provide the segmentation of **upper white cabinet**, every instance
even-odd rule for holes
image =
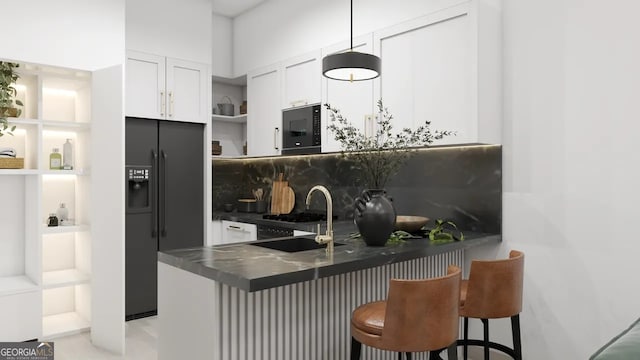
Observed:
[[[281,150],[282,138],[281,128],[282,124],[281,99],[280,93],[281,85],[281,71],[279,65],[274,65],[250,72],[247,77],[247,99],[248,103],[247,134],[247,152],[249,156],[262,156],[279,155]]]
[[[427,15],[374,33],[374,53],[382,58],[382,76],[374,81],[374,93],[376,98],[381,98],[394,117],[394,127],[399,130],[405,127],[415,128],[431,120],[432,129],[457,131],[457,135],[443,139],[438,144],[481,142],[500,142],[500,113],[499,109],[500,81],[492,76],[499,61],[499,33],[497,21],[489,22],[478,16],[478,2],[470,2]],[[482,58],[478,51],[480,41],[483,45]]]
[[[166,81],[168,101],[167,106],[167,119],[179,121],[198,122],[206,123],[209,116],[207,89],[210,85],[207,69],[207,65],[169,58],[167,58],[166,65],[167,76]]]
[[[209,85],[207,65],[133,51],[128,51],[126,67],[126,103],[125,107],[127,116],[190,122],[206,123],[209,115],[207,89]]]
[[[322,65],[321,51],[317,50],[282,62],[282,109],[317,103],[321,102],[321,73]]]
[[[365,134],[371,134],[373,130],[373,120],[374,108],[373,85],[373,81],[362,81],[352,82],[333,80],[323,77],[320,69],[316,74],[318,78],[322,78],[323,98],[323,103],[329,104],[333,107],[339,109],[342,115]],[[341,151],[340,144],[335,140],[332,132],[327,129],[330,122],[329,111],[323,109],[322,126],[322,152]],[[354,51],[369,53],[373,53],[373,36],[370,34],[365,36],[361,36],[353,40]],[[322,49],[322,57],[350,50],[350,40],[330,47]]]

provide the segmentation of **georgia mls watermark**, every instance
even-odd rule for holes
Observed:
[[[0,360],[54,360],[54,342],[0,342]]]

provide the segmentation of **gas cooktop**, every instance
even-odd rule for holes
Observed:
[[[304,212],[299,213],[283,214],[276,215],[274,214],[267,214],[263,215],[263,219],[282,221],[289,222],[311,222],[326,221],[327,219],[326,214],[320,213]],[[335,214],[332,217],[334,221],[338,218]]]

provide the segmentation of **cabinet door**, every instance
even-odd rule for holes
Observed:
[[[245,223],[222,220],[222,243],[226,244],[242,242],[253,241],[257,240],[257,225]]]
[[[322,76],[321,71],[321,52],[319,50],[284,61],[281,69],[283,78],[282,81],[283,86],[282,91],[282,109],[285,109],[298,106],[317,103],[321,102],[321,80]]]
[[[208,89],[210,85],[207,66],[202,64],[167,58],[167,104],[166,112],[168,120],[191,122],[206,123],[209,114],[208,107]]]
[[[247,150],[249,156],[257,156],[280,155],[282,140],[282,115],[280,98],[281,82],[281,76],[278,66],[272,66],[248,73],[248,81],[247,93],[248,106],[247,133]]]
[[[165,102],[166,98],[165,89],[165,58],[160,56],[132,51],[127,51],[127,59],[125,73],[126,82],[125,93],[125,116],[159,119],[165,119]]]
[[[328,79],[323,77],[323,102],[331,105],[331,106],[340,110],[342,115],[347,119],[357,128],[365,134],[370,134],[373,130],[373,124],[374,104],[377,99],[374,100],[373,91],[373,85],[372,81],[363,81],[351,82]],[[333,133],[327,129],[330,122],[329,111],[324,109],[322,121],[322,152],[329,152],[341,150],[341,146],[335,139]],[[373,35],[369,34],[354,39],[354,51],[366,53],[372,53],[373,49],[372,43]],[[350,50],[350,41],[345,42],[326,48],[322,49],[322,56],[324,57],[331,54],[343,52]]]
[[[399,130],[406,127],[415,128],[430,120],[432,129],[457,131],[458,135],[446,138],[438,144],[473,142],[477,140],[477,123],[472,109],[474,105],[474,69],[471,22],[467,5],[452,8],[374,33],[374,52],[381,57],[382,76],[374,82],[376,96],[382,98],[385,105],[394,116],[394,129]]]

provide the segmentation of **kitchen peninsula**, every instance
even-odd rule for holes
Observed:
[[[159,253],[158,302],[160,359],[190,358],[227,359],[347,359],[350,341],[349,322],[351,311],[360,304],[386,298],[389,278],[420,278],[443,275],[449,263],[464,267],[464,250],[471,247],[498,243],[502,239],[499,234],[465,233],[466,241],[437,245],[430,244],[429,239],[416,239],[383,247],[367,247],[362,240],[348,238],[348,234],[356,229],[346,222],[336,226],[336,246],[332,256],[320,249],[291,253],[268,249],[248,243],[177,250]],[[365,358],[385,359],[395,357],[394,354],[365,349]]]
[[[353,310],[363,303],[386,298],[390,278],[422,278],[443,275],[450,264],[465,267],[465,250],[471,247],[492,245],[501,242],[501,146],[495,145],[471,144],[420,149],[390,182],[386,188],[399,215],[415,215],[454,220],[464,231],[465,241],[437,245],[422,237],[380,247],[369,247],[361,240],[348,237],[357,230],[353,222],[353,199],[361,190],[356,181],[358,174],[352,165],[339,154],[330,154],[213,160],[213,221],[228,220],[264,226],[278,226],[315,233],[318,222],[302,223],[263,219],[261,214],[222,212],[223,205],[249,195],[252,189],[268,186],[278,173],[284,173],[295,192],[295,213],[305,211],[305,196],[314,185],[321,184],[331,191],[333,213],[339,216],[333,224],[335,244],[333,255],[329,256],[322,248],[291,253],[258,246],[255,244],[281,240],[273,239],[159,252],[158,278],[159,359],[191,358],[196,359],[242,360],[347,359],[350,345],[349,319]],[[364,359],[392,359],[397,355],[366,348]],[[326,202],[319,196],[311,199],[311,210],[325,210]],[[290,241],[305,241],[303,236]]]

